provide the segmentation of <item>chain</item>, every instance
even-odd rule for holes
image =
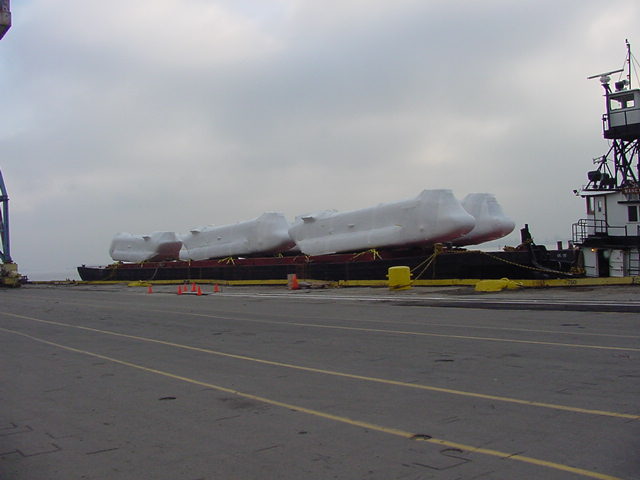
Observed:
[[[530,266],[516,263],[490,254],[482,251],[477,251],[489,257],[502,262],[522,268],[534,271],[538,271],[548,273],[553,273],[563,275],[567,275],[567,272],[564,272],[552,269],[547,269],[535,267]]]
[[[446,252],[449,254],[457,254],[480,253],[498,261],[515,266],[520,268],[547,273],[553,273],[565,276],[569,273],[557,270],[541,268],[525,265],[510,261],[480,250],[462,250],[460,251]],[[434,262],[439,254],[443,253],[442,248],[435,248],[433,254],[428,257],[423,261],[412,269],[411,272],[412,273],[419,269],[424,265],[420,273],[415,276],[415,280],[419,279],[424,273]]]

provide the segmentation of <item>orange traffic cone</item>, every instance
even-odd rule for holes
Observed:
[[[147,293],[149,294],[152,294],[153,292],[152,286],[150,285],[149,284],[148,289]]]
[[[219,285],[217,284],[215,284],[214,287],[214,293],[219,293],[220,291]]]
[[[195,292],[197,291],[196,287],[196,283],[194,282],[192,283],[191,292]]]
[[[181,286],[178,286],[177,291],[177,295],[181,295],[183,294]]]
[[[201,296],[202,294],[202,292],[200,286],[198,286],[197,289],[197,296]]]
[[[292,274],[291,276],[290,287],[288,287],[292,290],[297,290],[300,288],[299,285],[297,277],[297,274]]]

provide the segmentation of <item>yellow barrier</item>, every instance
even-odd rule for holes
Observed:
[[[501,291],[505,289],[518,289],[521,285],[517,283],[506,278],[501,279],[483,280],[478,281],[475,285],[475,291],[484,292],[492,292]]]
[[[411,288],[411,277],[410,268],[407,266],[396,266],[388,268],[388,285],[390,290],[405,290]]]

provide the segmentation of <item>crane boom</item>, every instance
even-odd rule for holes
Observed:
[[[0,40],[2,38],[11,26],[11,16],[10,9],[9,0],[0,0]]]
[[[0,261],[3,263],[11,263],[12,261],[10,253],[9,226],[9,210],[8,205],[9,199],[2,175],[0,170]]]
[[[20,276],[17,270],[17,265],[12,261],[10,253],[9,226],[9,212],[8,203],[9,199],[3,179],[1,169],[0,171],[0,286],[10,286],[15,287],[20,285]],[[9,0],[0,0],[0,39],[2,39],[11,26],[11,17]]]
[[[8,201],[9,199],[3,179],[1,169],[0,172],[0,261],[3,263],[11,263],[9,236]],[[11,26],[11,18],[9,0],[0,0],[0,40]]]

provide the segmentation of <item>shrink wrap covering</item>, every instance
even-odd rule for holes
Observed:
[[[494,195],[487,193],[471,193],[464,198],[462,202],[463,207],[475,218],[476,224],[472,231],[456,239],[451,243],[458,246],[473,245],[501,238],[512,232],[515,226],[514,222],[504,214]]]
[[[182,243],[177,237],[174,232],[154,232],[148,235],[138,235],[125,232],[121,232],[116,234],[112,240],[109,253],[113,260],[117,261],[132,262],[155,261],[173,260],[178,259]]]
[[[272,212],[267,212],[254,219],[229,225],[201,227],[193,230],[182,236],[184,248],[180,256],[182,260],[196,260],[263,253],[273,253],[286,251],[294,245],[288,233],[289,223],[282,213]]]
[[[351,252],[374,248],[416,245],[428,245],[438,242],[445,242],[459,237],[472,230],[475,225],[475,220],[461,205],[450,190],[424,190],[416,198],[392,203],[384,203],[374,207],[340,213],[334,210],[298,216],[289,230],[290,235],[302,252],[308,255],[319,255],[343,252]]]

